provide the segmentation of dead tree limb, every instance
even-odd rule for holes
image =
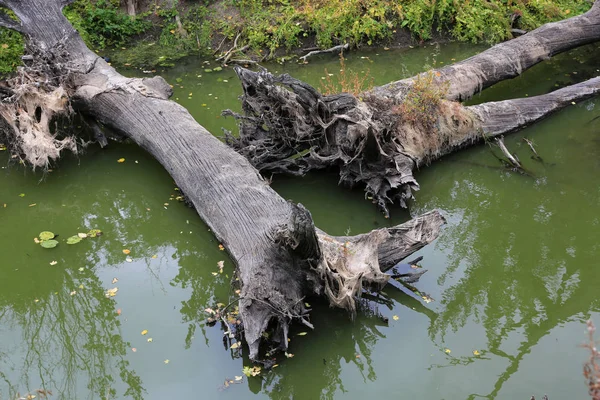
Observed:
[[[338,54],[349,49],[349,45],[347,42],[346,44],[340,45],[335,46],[328,49],[322,50],[314,50],[299,58],[301,60],[304,62],[307,62],[307,58],[317,55],[322,54],[333,53]]]
[[[11,96],[0,103],[0,113],[6,121],[0,134],[12,139],[12,152],[24,155],[34,166],[38,159],[24,143],[23,138],[39,137],[38,132],[48,132],[53,113],[61,113],[68,117],[77,112],[129,138],[151,154],[164,166],[237,265],[241,286],[239,307],[251,359],[257,359],[264,331],[270,330],[271,341],[281,350],[287,349],[289,325],[294,321],[310,324],[303,299],[310,295],[327,296],[332,305],[345,308],[352,313],[355,309],[355,298],[361,294],[363,285],[383,285],[390,277],[382,272],[436,238],[445,219],[436,210],[401,225],[351,237],[333,237],[315,228],[310,213],[301,205],[286,201],[275,192],[247,160],[208,132],[180,105],[168,100],[172,88],[161,78],[127,78],[119,74],[101,58],[89,50],[62,14],[63,0],[1,0],[23,23],[22,28],[27,40],[27,50],[34,55],[32,65],[23,68],[15,80],[6,82],[6,87],[14,91],[21,90],[21,96]],[[57,143],[50,143],[53,152],[45,153],[46,159],[56,159],[62,150]],[[44,118],[35,118],[39,106]]]
[[[546,24],[539,28],[515,39],[496,45],[485,51],[463,61],[436,70],[439,74],[436,79],[438,83],[449,82],[450,84],[446,98],[450,100],[464,100],[492,85],[503,80],[517,77],[525,70],[555,55],[580,46],[600,40],[600,2],[596,1],[587,13],[561,21]],[[382,86],[374,89],[373,93],[378,97],[391,99],[402,97],[405,85],[412,85],[414,78],[410,78]]]

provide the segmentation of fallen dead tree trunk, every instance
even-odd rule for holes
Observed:
[[[446,98],[450,100],[464,100],[500,81],[516,77],[529,68],[553,56],[571,49],[600,40],[600,5],[597,0],[590,10],[582,15],[557,22],[546,24],[537,29],[512,40],[496,45],[489,49],[465,60],[436,70],[435,79],[436,84],[449,84]],[[402,98],[406,87],[414,83],[414,77],[375,88],[373,92],[377,97],[394,98]]]
[[[12,153],[35,167],[46,168],[65,148],[64,143],[78,143],[73,137],[59,139],[50,124],[57,114],[69,118],[76,111],[131,139],[155,157],[166,169],[236,263],[241,285],[239,307],[251,359],[259,358],[259,346],[267,328],[271,331],[270,340],[281,350],[287,349],[289,324],[295,321],[311,326],[303,298],[313,295],[327,296],[332,305],[355,311],[355,296],[360,296],[364,285],[382,286],[390,277],[382,272],[436,238],[444,221],[440,213],[433,211],[397,227],[379,229],[366,234],[350,237],[335,237],[315,228],[310,214],[302,205],[287,202],[276,193],[244,157],[236,153],[200,126],[182,106],[168,100],[172,89],[162,78],[132,79],[121,76],[101,58],[89,50],[61,13],[68,0],[1,0],[0,5],[10,8],[22,22],[17,22],[0,12],[0,25],[23,32],[27,40],[27,51],[33,55],[31,65],[20,70],[17,77],[6,82],[6,95],[0,105],[0,112],[5,122],[0,132],[6,139]]]
[[[340,183],[349,186],[364,186],[366,194],[388,216],[388,204],[395,203],[405,207],[419,186],[413,175],[413,171],[449,153],[481,141],[485,137],[494,137],[517,130],[575,102],[597,95],[600,90],[600,77],[541,96],[488,103],[467,107],[448,99],[468,96],[498,80],[511,77],[556,52],[600,39],[600,2],[596,2],[587,14],[561,22],[547,25],[519,38],[496,46],[453,67],[427,72],[410,79],[370,90],[355,96],[348,93],[324,96],[311,86],[288,75],[274,76],[266,71],[255,72],[235,67],[245,92],[242,98],[242,115],[229,111],[223,113],[235,117],[240,121],[240,136],[227,135],[228,143],[245,156],[261,171],[301,175],[309,171],[334,167],[340,170]]]

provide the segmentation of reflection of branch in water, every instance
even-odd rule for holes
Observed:
[[[7,362],[0,363],[0,375],[7,381],[11,396],[15,395],[19,388],[29,390],[32,386],[31,379],[39,381],[36,386],[43,390],[52,390],[65,398],[81,398],[81,386],[78,381],[79,371],[85,371],[84,380],[90,393],[95,393],[94,397],[105,398],[107,389],[114,387],[115,381],[112,366],[116,364],[123,382],[127,385],[125,394],[135,399],[141,399],[144,391],[141,381],[129,367],[129,363],[125,360],[126,346],[117,331],[120,324],[114,309],[114,302],[105,298],[103,288],[97,276],[88,271],[81,279],[72,276],[67,269],[61,275],[62,280],[54,283],[63,288],[57,292],[37,293],[39,301],[28,304],[19,304],[16,297],[13,304],[4,304],[0,324],[18,325],[27,348],[22,358],[24,364],[10,368],[21,372],[17,382],[13,383],[1,369],[8,367]],[[72,295],[70,289],[80,285],[84,287]],[[117,396],[116,389],[109,389],[110,397]]]

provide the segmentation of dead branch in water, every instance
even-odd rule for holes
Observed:
[[[341,53],[344,51],[349,49],[349,45],[347,42],[346,44],[335,46],[331,48],[323,50],[319,50],[311,51],[305,55],[298,58],[301,60],[305,63],[307,62],[307,58],[313,56],[321,54],[332,53]]]

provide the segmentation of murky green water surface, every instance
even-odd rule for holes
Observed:
[[[356,321],[350,321],[345,314],[317,302],[312,317],[316,330],[304,336],[292,335],[290,359],[282,359],[276,369],[225,388],[224,382],[242,374],[243,365],[250,365],[239,350],[227,350],[221,329],[207,326],[205,308],[232,298],[229,280],[234,266],[194,211],[175,200],[174,182],[156,161],[131,144],[113,144],[103,150],[91,148],[79,158],[66,158],[46,177],[16,167],[0,169],[0,400],[44,388],[52,391],[55,399],[142,398],[146,399],[257,398],[287,399],[348,398],[474,399],[478,398],[523,399],[548,393],[551,399],[586,398],[581,369],[587,353],[577,346],[584,340],[584,321],[591,316],[599,323],[598,304],[600,215],[600,118],[600,101],[583,102],[506,139],[507,145],[521,157],[532,176],[522,176],[503,170],[485,145],[446,158],[419,172],[421,187],[409,213],[414,215],[439,207],[449,222],[438,240],[420,252],[429,271],[416,286],[436,299],[429,305],[390,285],[378,302],[366,302]],[[334,234],[364,232],[377,227],[400,223],[410,217],[408,212],[394,208],[391,220],[385,220],[360,192],[337,187],[334,174],[314,174],[303,179],[275,178],[274,188],[285,197],[302,203],[310,209],[318,226]],[[238,108],[239,83],[231,70],[207,73],[201,60],[191,59],[163,74],[175,87],[175,98],[213,133],[236,125],[218,116],[223,108]],[[589,66],[600,65],[597,48],[587,47],[536,67],[520,78],[495,86],[473,101],[483,101],[538,94],[599,73]],[[372,51],[348,55],[348,65],[358,71],[370,70],[377,85],[416,73],[435,60],[438,65],[467,57],[481,49],[462,45],[446,45],[438,51],[433,46],[403,51]],[[340,70],[335,59],[323,58],[306,65],[269,66],[318,85],[327,72],[335,74]],[[58,248],[44,250],[32,240],[44,229],[60,235]],[[67,246],[65,238],[95,228],[103,230],[103,236]],[[533,139],[545,164],[531,160],[522,137]],[[214,275],[220,260],[226,261],[223,273]],[[117,295],[107,299],[105,291],[117,287]],[[9,160],[3,154],[0,161],[3,167]],[[378,314],[390,318],[385,324]]]

